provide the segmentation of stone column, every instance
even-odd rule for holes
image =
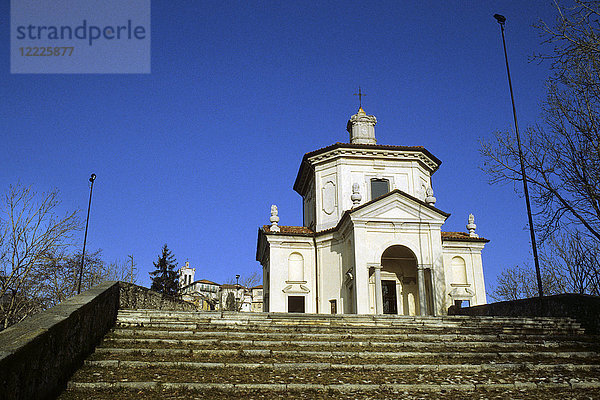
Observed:
[[[417,270],[417,275],[419,296],[420,314],[421,316],[427,315],[426,304],[425,282],[424,271],[424,265],[418,265]]]
[[[382,266],[380,265],[373,266],[374,270],[375,284],[375,302],[376,314],[383,314],[383,300],[382,291],[381,272]]]

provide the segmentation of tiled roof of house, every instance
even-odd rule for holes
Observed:
[[[220,285],[222,289],[246,289],[243,285],[229,284],[224,284]]]
[[[219,284],[205,279],[201,279],[201,280],[196,281],[193,283],[200,283],[209,284],[213,285],[220,286]]]
[[[300,226],[279,226],[280,230],[281,231],[277,232],[271,231],[271,225],[263,225],[263,230],[267,233],[272,233],[304,235],[313,235],[314,231],[306,227]]]
[[[255,286],[250,289],[262,289],[263,287],[263,285],[257,285],[259,286]]]
[[[295,226],[279,226],[280,230],[279,232],[272,232],[270,229],[270,225],[264,225],[263,229],[265,233],[278,234],[291,235],[312,236],[316,233],[307,227]],[[484,242],[489,242],[489,239],[481,237],[473,237],[469,236],[469,233],[461,232],[441,232],[441,239],[447,241],[461,241]],[[335,231],[338,227],[337,226],[332,228],[318,232],[318,234],[326,233],[331,231]]]
[[[485,242],[489,242],[489,239],[486,239],[482,237],[472,237],[468,234],[470,233],[460,232],[441,232],[441,236],[442,240],[451,241],[464,241]]]

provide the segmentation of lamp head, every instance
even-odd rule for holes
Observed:
[[[90,182],[92,182],[96,179],[96,175],[93,173],[92,173],[90,178],[89,179]]]
[[[498,14],[494,14],[494,18],[496,19],[499,24],[504,25],[505,22],[507,18],[502,15]]]

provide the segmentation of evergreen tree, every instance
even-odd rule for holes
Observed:
[[[172,295],[176,295],[178,286],[177,278],[177,274],[174,269],[176,268],[176,261],[170,250],[168,248],[166,243],[162,250],[162,254],[154,264],[156,270],[150,273],[152,280],[151,289],[164,294]]]

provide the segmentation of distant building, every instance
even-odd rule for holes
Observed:
[[[218,309],[218,305],[220,290],[220,284],[204,279],[195,282],[182,288],[180,293],[183,300],[190,301],[197,305],[200,309],[208,311]]]
[[[178,273],[178,278],[179,288],[189,285],[193,282],[194,282],[195,268],[190,268],[189,263],[187,260],[184,267],[183,265],[179,270]]]
[[[230,284],[223,284],[220,288],[221,307],[225,310],[230,311],[250,312],[252,303],[252,294],[250,290],[242,285]]]
[[[182,299],[194,303],[199,309],[206,310],[214,310],[218,308],[220,284],[204,279],[196,281],[194,280],[195,268],[190,268],[188,261],[178,271],[179,279],[178,278],[179,285],[178,292]]]
[[[257,286],[251,288],[251,299],[252,297],[251,310],[253,312],[263,312],[263,288],[262,284]]]
[[[249,312],[260,312],[263,310],[262,301],[263,294],[262,289],[262,285],[249,289],[241,285],[231,284],[220,284],[204,279],[194,281],[195,268],[191,268],[188,261],[178,270],[178,280],[179,284],[178,291],[181,299],[195,304],[198,309],[208,311],[224,309],[222,310]],[[229,305],[227,302],[230,296]]]

